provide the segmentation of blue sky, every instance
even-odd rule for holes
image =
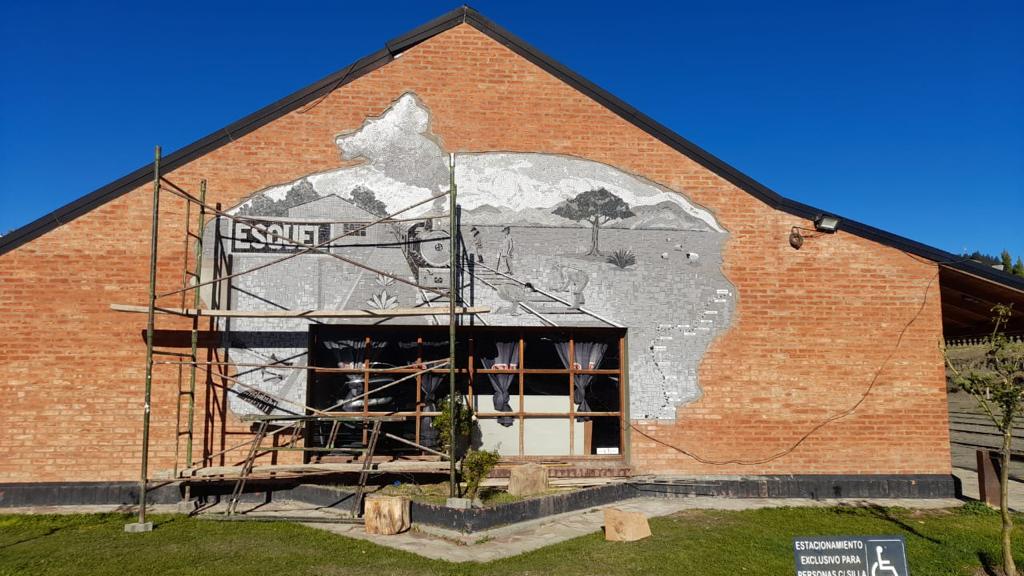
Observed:
[[[579,3],[480,1],[470,5],[543,51],[783,195],[951,251],[1024,251],[1024,2],[826,2]],[[17,228],[151,161],[153,144],[175,150],[382,47],[384,42],[459,5],[453,1],[249,2],[3,2],[0,15],[0,232]]]

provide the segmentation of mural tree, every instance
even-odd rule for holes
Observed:
[[[602,226],[610,222],[635,216],[628,204],[619,197],[604,188],[597,188],[579,194],[553,210],[553,214],[578,222],[588,222],[592,228],[591,248],[587,255],[600,255],[599,244],[599,231]]]
[[[374,192],[368,188],[360,185],[355,188],[351,191],[351,197],[354,204],[372,214],[379,217],[383,217],[388,215],[387,208],[384,202],[377,199]]]
[[[244,216],[256,215],[261,216],[287,216],[290,208],[314,201],[320,198],[313,186],[307,179],[303,178],[289,189],[281,200],[276,201],[268,196],[261,194],[255,195],[250,202],[239,210],[239,215]]]

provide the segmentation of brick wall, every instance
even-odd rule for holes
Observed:
[[[289,114],[167,175],[171,181],[195,190],[201,177],[209,181],[209,200],[230,206],[255,190],[341,165],[333,136],[359,127],[367,116],[377,116],[404,91],[414,91],[433,113],[433,132],[453,151],[535,151],[576,155],[609,164],[682,191],[711,210],[732,235],[725,249],[725,272],[739,294],[737,316],[730,331],[713,343],[700,369],[704,398],[680,409],[676,423],[637,423],[638,429],[676,449],[632,432],[632,461],[639,471],[694,473],[944,473],[950,471],[942,362],[938,349],[941,327],[936,265],[844,233],[810,238],[799,252],[788,247],[789,227],[808,223],[771,209],[464,24],[410,49],[397,60],[341,88],[319,102]],[[151,189],[146,185],[0,257],[0,392],[5,402],[0,417],[0,481],[126,480],[138,476],[146,316],[112,313],[108,304],[146,302]],[[154,380],[151,471],[169,470],[174,463],[175,369],[161,365]],[[161,211],[160,287],[170,289],[181,284],[183,204],[167,196]],[[245,432],[235,421],[208,431],[215,449],[244,440]],[[873,389],[853,414],[823,427],[789,453],[787,449],[826,418],[842,413],[859,400],[870,385]],[[763,463],[703,464],[680,450],[710,461],[760,461],[780,452],[785,455]],[[186,322],[163,317],[160,327],[188,329]]]

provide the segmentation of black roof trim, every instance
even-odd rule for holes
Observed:
[[[384,48],[272,104],[165,157],[161,165],[168,171],[181,166],[304,105],[389,62],[403,51],[461,23],[467,23],[597,102],[619,116],[773,208],[809,220],[822,213],[839,217],[841,230],[921,257],[955,269],[961,269],[997,283],[1024,291],[1024,278],[1015,277],[982,264],[785,197],[765,186],[544,54],[520,38],[489,20],[473,9],[464,5],[386,43]],[[9,251],[75,218],[152,180],[152,166],[148,165],[0,238],[0,255]]]

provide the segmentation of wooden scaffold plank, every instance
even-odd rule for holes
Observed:
[[[250,310],[199,309],[195,308],[158,307],[153,310],[158,313],[195,317],[258,318],[379,318],[413,316],[426,316],[449,315],[449,307],[418,307],[394,308],[382,310],[273,310],[264,311]],[[146,306],[119,304],[110,304],[110,310],[129,313],[148,313],[150,309]],[[455,307],[454,314],[482,314],[490,312],[490,307],[474,306],[476,307]]]
[[[248,470],[248,474],[255,475],[263,475],[279,473],[291,474],[361,473],[365,464],[361,462],[351,463],[326,463],[283,465],[254,465]],[[448,471],[450,464],[446,461],[389,461],[383,462],[371,463],[369,470],[374,472],[443,473]],[[241,466],[213,466],[182,470],[181,478],[194,479],[210,478],[220,476],[227,476],[236,477],[245,470]]]

